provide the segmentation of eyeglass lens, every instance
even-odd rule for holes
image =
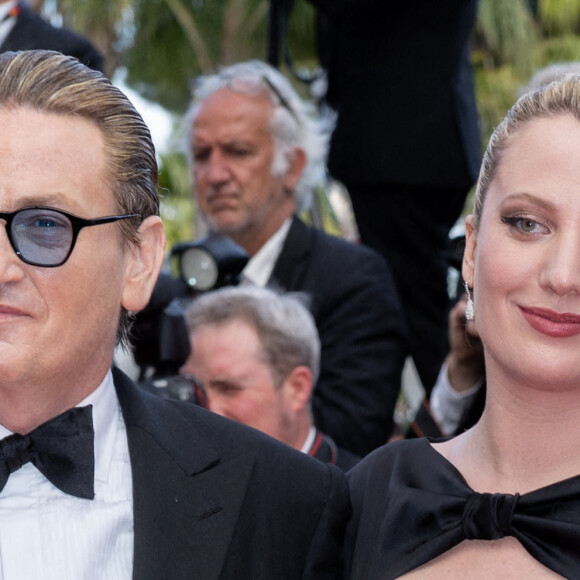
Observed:
[[[33,208],[22,210],[15,215],[11,225],[11,231],[14,242],[23,259],[38,264],[52,265],[61,263],[67,257],[72,245],[74,234],[71,222],[66,215],[49,209],[42,209]]]
[[[44,267],[56,267],[64,264],[72,252],[79,232],[83,227],[94,226],[134,218],[141,218],[141,214],[130,214],[114,216],[108,216],[92,219],[84,219],[67,213],[63,211],[47,207],[32,207],[10,212],[0,212],[0,218],[6,222],[7,233],[11,244],[16,253],[21,260],[32,265]]]

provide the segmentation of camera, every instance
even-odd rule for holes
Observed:
[[[167,270],[161,271],[148,306],[136,315],[132,329],[135,361],[139,368],[138,384],[143,388],[163,397],[189,401],[203,405],[205,400],[203,389],[195,380],[179,375],[179,370],[189,356],[191,348],[184,313],[187,304],[201,293],[225,286],[238,284],[240,275],[249,258],[246,252],[232,240],[219,234],[212,233],[200,240],[176,243],[170,250],[167,261]]]

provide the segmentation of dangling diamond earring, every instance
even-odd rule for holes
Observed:
[[[465,319],[468,321],[473,321],[475,317],[474,314],[474,305],[469,287],[467,283],[468,282],[464,282],[464,286],[467,294],[467,300],[465,308]]]

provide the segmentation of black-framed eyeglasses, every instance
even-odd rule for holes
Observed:
[[[52,207],[35,206],[20,209],[13,212],[0,212],[0,220],[6,221],[6,232],[11,245],[18,257],[24,262],[30,265],[44,267],[57,267],[63,265],[69,258],[74,248],[80,230],[87,227],[110,223],[122,220],[143,217],[139,214],[132,214],[107,216],[91,219],[84,219]]]
[[[266,75],[254,74],[231,75],[223,73],[216,76],[225,81],[227,87],[234,92],[242,94],[258,94],[264,87],[271,91],[278,100],[281,106],[286,109],[298,124],[300,124],[298,116],[286,98],[282,94],[276,86]],[[195,93],[198,78],[194,80],[193,87],[193,92]],[[203,82],[203,76],[198,80]]]

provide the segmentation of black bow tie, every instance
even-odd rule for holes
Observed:
[[[74,408],[41,425],[26,435],[14,434],[0,440],[0,491],[4,488],[10,474],[21,468],[25,463],[30,462],[54,485],[65,493],[81,498],[94,499],[94,436],[92,420],[92,405]]]

